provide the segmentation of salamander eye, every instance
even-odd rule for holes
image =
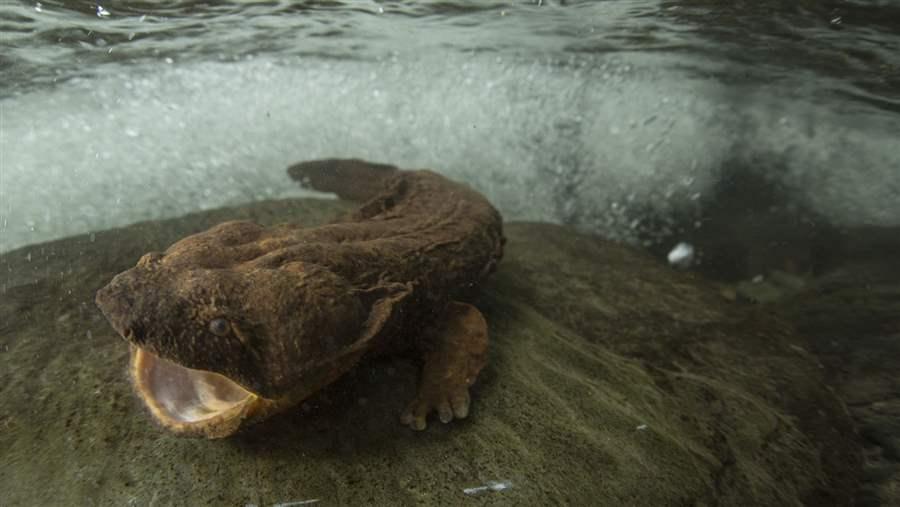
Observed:
[[[215,335],[219,336],[223,336],[227,335],[230,329],[230,324],[226,319],[222,318],[215,318],[209,322],[208,329]]]

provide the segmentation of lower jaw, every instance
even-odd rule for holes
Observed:
[[[267,399],[245,390],[218,374],[197,370],[191,370],[176,365],[136,346],[131,346],[130,363],[131,376],[138,394],[151,413],[154,419],[167,429],[179,435],[213,438],[224,438],[237,432],[241,427],[265,417],[275,411],[279,404],[276,400]],[[179,387],[177,378],[185,381],[181,387],[188,388],[187,394],[177,391]],[[215,397],[215,391],[226,391],[228,399]],[[171,377],[172,386],[165,385]]]

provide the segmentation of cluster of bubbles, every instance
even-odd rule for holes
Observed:
[[[737,161],[784,181],[802,201],[835,222],[896,223],[900,158],[887,133],[899,131],[896,118],[865,112],[834,111],[776,94],[774,90],[739,90],[712,79],[672,69],[671,58],[642,54],[526,58],[487,53],[445,53],[440,58],[394,54],[367,61],[284,56],[248,58],[239,61],[182,63],[171,59],[127,67],[110,66],[106,73],[3,99],[2,169],[0,173],[0,250],[67,235],[254,200],[308,195],[287,179],[283,169],[295,161],[325,157],[357,157],[409,167],[429,167],[468,182],[489,196],[509,220],[537,220],[571,224],[622,240],[645,243],[672,236],[675,222],[698,213],[724,167]]]

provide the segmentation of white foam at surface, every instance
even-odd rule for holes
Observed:
[[[77,80],[0,101],[0,251],[58,237],[253,200],[306,195],[283,172],[294,161],[324,157],[359,157],[411,167],[431,167],[475,185],[496,203],[507,219],[580,222],[604,234],[632,240],[641,222],[623,209],[655,210],[666,213],[693,205],[693,199],[707,191],[725,161],[748,150],[778,156],[790,169],[782,176],[824,215],[843,222],[898,223],[892,193],[897,187],[898,152],[889,148],[887,124],[874,126],[798,104],[774,100],[734,104],[719,84],[666,68],[648,55],[591,56],[562,61],[510,59],[491,54],[449,54],[440,58],[398,58],[369,62],[261,58],[235,63],[160,64],[120,68],[122,73]]]
[[[779,165],[773,175],[791,187],[798,199],[834,223],[842,225],[900,225],[900,115],[872,109],[829,107],[810,101],[791,100],[779,94],[779,89],[767,88],[752,95],[750,101],[754,106],[743,110],[749,143],[743,145],[741,157],[752,158],[754,153],[764,153]]]

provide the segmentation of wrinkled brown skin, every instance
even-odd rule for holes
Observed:
[[[177,242],[164,251],[143,255],[135,267],[118,275],[95,296],[98,305],[116,331],[136,346],[186,367],[220,373],[272,404],[252,418],[259,419],[304,399],[344,374],[367,354],[427,342],[420,392],[403,414],[403,422],[421,430],[429,413],[436,411],[443,422],[468,413],[468,388],[486,361],[487,335],[483,317],[474,307],[454,301],[494,270],[503,253],[502,217],[484,197],[468,187],[429,171],[400,171],[393,167],[354,160],[323,160],[298,164],[288,169],[290,176],[310,187],[354,200],[366,200],[357,211],[332,223],[312,228],[284,225],[267,228],[247,221],[226,222]],[[210,332],[209,321],[225,317],[231,328],[224,337]]]

